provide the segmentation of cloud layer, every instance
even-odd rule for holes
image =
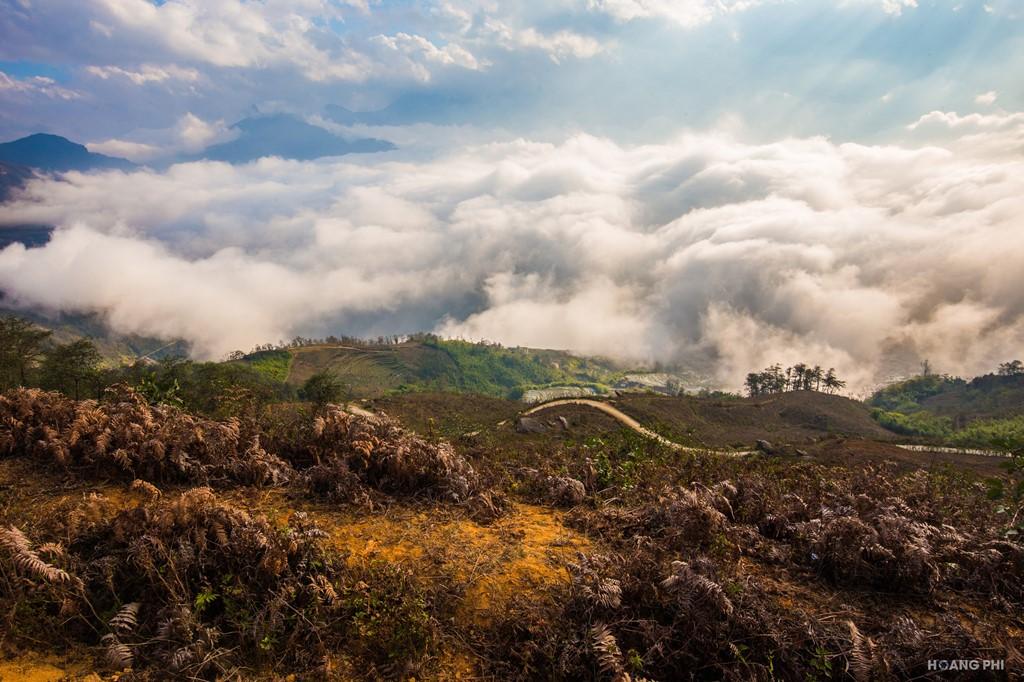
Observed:
[[[304,163],[267,159],[241,167],[209,162],[176,165],[164,172],[69,174],[62,180],[36,181],[5,214],[9,222],[58,224],[60,228],[45,249],[10,247],[0,254],[0,287],[25,305],[102,312],[118,331],[187,338],[204,358],[301,333],[371,334],[435,329],[445,334],[608,355],[632,362],[682,362],[711,369],[724,386],[736,387],[746,372],[772,362],[810,361],[835,366],[857,386],[867,386],[888,371],[891,357],[928,358],[941,371],[977,373],[1019,353],[1024,340],[1024,292],[1019,285],[1019,265],[1024,262],[1024,162],[1020,155],[1024,117],[1012,113],[977,116],[935,113],[922,117],[909,133],[928,137],[903,147],[836,144],[821,137],[751,145],[722,133],[687,134],[660,145],[631,146],[580,134],[554,144],[518,140],[480,145],[425,160],[398,152],[372,158]]]

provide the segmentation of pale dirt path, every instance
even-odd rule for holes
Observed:
[[[549,408],[565,405],[581,405],[591,407],[607,414],[634,431],[663,445],[682,452],[705,453],[734,456],[739,456],[753,454],[753,451],[716,450],[705,448],[697,448],[683,445],[670,440],[641,425],[638,421],[607,402],[585,399],[558,399],[532,408],[522,413],[522,415],[530,415]]]
[[[1013,456],[1011,453],[993,450],[939,446],[908,444],[897,444],[896,447],[915,452],[927,452],[962,455],[976,455],[989,457],[1009,459]]]
[[[682,445],[669,440],[643,426],[636,420],[607,402],[585,399],[560,399],[541,404],[522,413],[524,415],[530,415],[549,408],[564,405],[582,405],[597,409],[611,416],[629,428],[642,435],[674,449],[686,452],[709,452],[713,454],[731,455],[736,456],[752,454],[756,451],[740,451],[718,450],[695,448]],[[1011,457],[1007,453],[991,450],[953,448],[937,446],[893,444],[897,447],[910,451],[921,452],[937,452],[953,454],[966,454],[1002,458]]]
[[[538,405],[522,412],[520,416],[527,416],[551,408],[568,405],[579,405],[594,408],[612,417],[632,430],[665,446],[681,452],[698,453],[708,453],[720,455],[739,456],[755,454],[757,450],[719,450],[686,446],[670,440],[645,427],[637,421],[608,402],[579,398],[571,399],[559,399]],[[936,452],[949,454],[976,455],[998,458],[1011,458],[1010,454],[1001,451],[906,444],[892,444],[893,446],[910,451],[923,453]],[[363,417],[373,418],[377,415],[354,403],[349,403],[343,408],[349,413]],[[480,432],[473,432],[466,435],[475,435]],[[498,424],[500,426],[508,422],[504,421]]]

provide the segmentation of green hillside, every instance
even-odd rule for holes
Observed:
[[[293,359],[293,354],[287,350],[258,351],[247,356],[243,361],[265,378],[283,384],[287,382]]]
[[[885,427],[899,434],[923,437],[961,447],[987,447],[1007,450],[1024,449],[1024,374],[988,374],[969,381],[955,377],[932,375],[921,376],[880,389],[868,401],[876,420]]]
[[[315,373],[327,371],[343,383],[353,397],[374,398],[397,392],[414,391],[455,391],[504,398],[519,398],[525,390],[553,385],[606,387],[622,376],[622,372],[609,363],[598,359],[578,357],[563,351],[527,349],[426,337],[422,339],[390,344],[319,344],[252,354],[243,359],[268,376],[283,377],[289,385],[299,386]]]

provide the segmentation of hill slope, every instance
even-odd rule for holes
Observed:
[[[23,186],[30,179],[35,175],[29,167],[18,164],[0,161],[0,204],[12,196],[15,191]]]
[[[1024,448],[1024,375],[1001,376],[989,374],[969,381],[954,377],[931,375],[921,376],[889,386],[875,393],[867,403],[874,408],[873,416],[881,424],[898,433],[926,438],[958,446],[1009,449]]]
[[[135,167],[133,163],[124,159],[89,152],[86,147],[59,136],[39,133],[5,143],[0,144],[0,161],[4,162],[52,172],[81,171],[108,169],[129,170]]]
[[[14,316],[29,320],[38,326],[53,332],[52,339],[55,343],[66,343],[84,338],[92,339],[102,357],[108,364],[115,365],[136,360],[141,357],[156,359],[187,355],[188,347],[184,342],[158,339],[130,334],[119,334],[110,330],[97,315],[85,314],[60,314],[54,317],[47,316],[31,311],[6,309],[0,306],[0,317]]]
[[[237,139],[210,147],[197,156],[203,158],[234,163],[243,163],[269,156],[301,160],[311,160],[327,156],[335,156],[353,153],[367,153],[394,150],[395,146],[389,142],[372,138],[348,139],[340,137],[322,128],[310,124],[296,117],[284,114],[249,118],[240,121],[232,127],[241,133]]]
[[[562,351],[513,348],[438,339],[428,339],[395,344],[363,345],[322,344],[289,349],[292,358],[287,377],[288,384],[300,385],[316,372],[326,371],[336,376],[356,398],[376,398],[393,392],[430,390],[464,392],[503,398],[519,398],[525,389],[555,385],[588,385],[603,388],[622,375],[609,363],[597,359],[577,357]],[[246,361],[265,359],[265,354],[255,354]]]
[[[713,400],[691,397],[671,397],[641,394],[624,396],[616,402],[619,408],[642,423],[679,442],[718,448],[748,447],[758,439],[797,444],[809,443],[830,435],[837,435],[878,440],[892,440],[894,435],[871,419],[871,412],[863,403],[840,396],[811,391],[794,391],[766,397],[725,400]]]

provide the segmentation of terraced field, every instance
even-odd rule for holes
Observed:
[[[526,390],[553,386],[587,386],[604,388],[622,374],[618,369],[599,359],[577,357],[562,351],[514,348],[447,340],[411,341],[402,343],[358,346],[335,344],[314,345],[288,349],[293,358],[287,380],[290,385],[299,386],[316,372],[329,372],[339,379],[354,398],[377,398],[398,391],[456,391],[496,397],[518,399]]]
[[[389,347],[375,348],[364,348],[332,345],[314,346],[292,349],[293,361],[287,380],[289,384],[299,386],[317,371],[328,371],[353,391],[354,397],[375,398],[402,387],[440,378],[457,370],[453,361],[442,351],[418,344],[402,344]]]

